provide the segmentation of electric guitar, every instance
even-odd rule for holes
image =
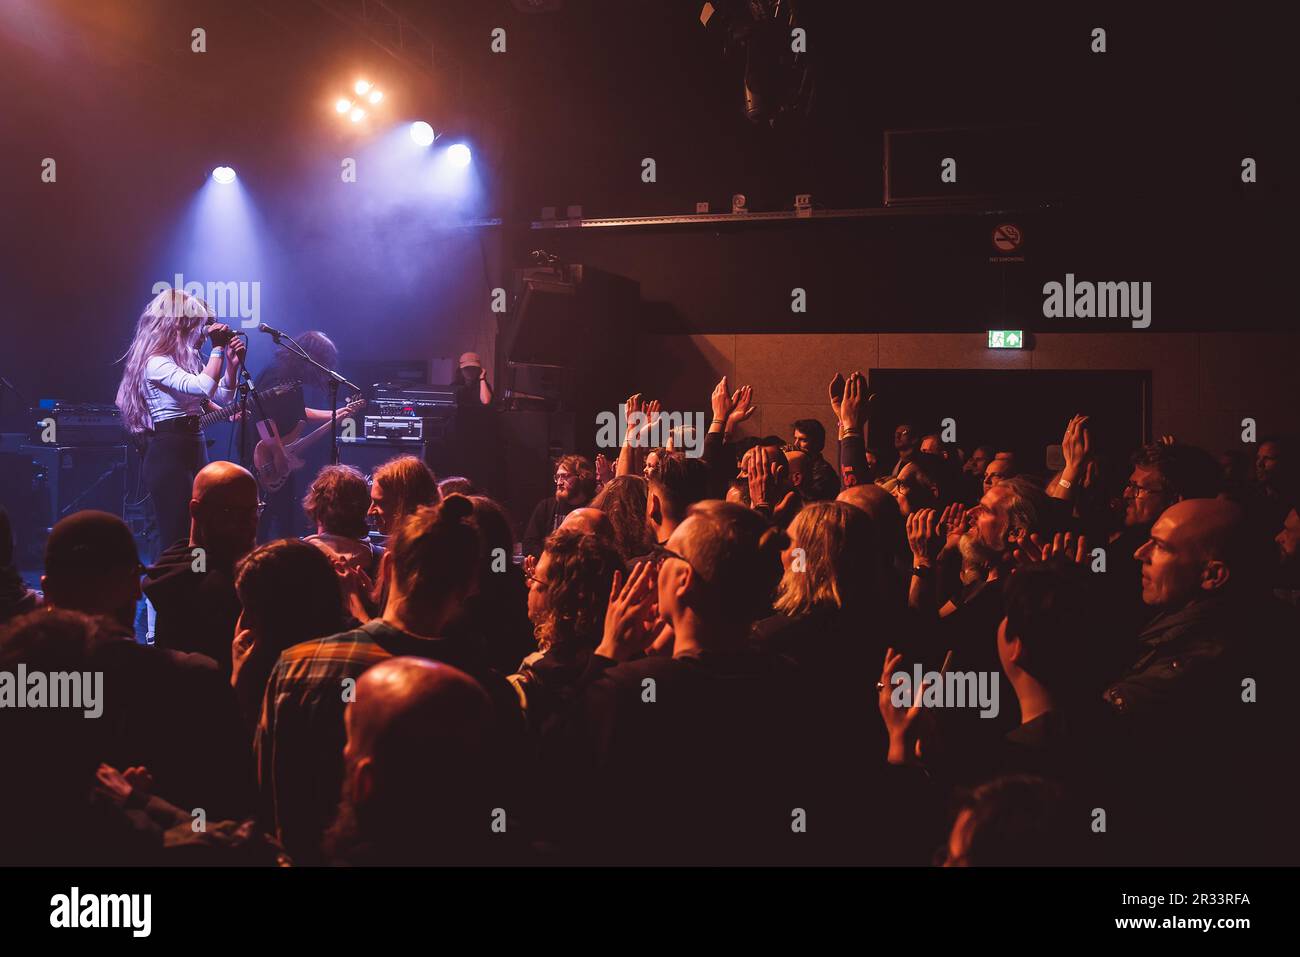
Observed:
[[[201,415],[199,422],[200,428],[237,418],[241,409],[241,402],[237,400],[227,405],[217,407]],[[288,382],[265,390],[259,390],[257,396],[264,398],[270,398],[289,393],[301,384],[297,382]],[[256,409],[254,403],[249,401],[249,411],[255,413]]]
[[[253,451],[253,474],[264,491],[270,493],[277,491],[284,485],[292,473],[301,469],[305,463],[298,455],[330,432],[331,424],[328,420],[304,435],[306,424],[302,419],[288,434],[281,436],[273,420],[267,420],[256,425],[261,437]],[[337,419],[341,422],[365,407],[366,399],[358,397],[337,412]]]

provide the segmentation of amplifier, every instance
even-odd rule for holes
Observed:
[[[121,423],[120,411],[113,405],[85,403],[72,403],[47,399],[41,400],[35,412],[38,417],[33,423],[28,438],[33,445],[88,446],[121,445],[125,440],[126,436]]]
[[[86,509],[96,509],[122,516],[125,508],[128,459],[126,446],[94,448],[42,445],[22,447],[23,454],[30,457],[34,469],[33,488],[37,493],[34,504],[37,513],[34,517],[40,529],[46,533],[62,517]]]
[[[403,416],[419,418],[447,417],[453,414],[456,408],[455,392],[449,389],[423,385],[412,385],[404,383],[383,383],[372,386],[372,399],[368,406],[382,417]]]
[[[424,418],[401,415],[366,415],[364,419],[364,435],[367,440],[380,440],[410,442],[422,442],[424,438]]]

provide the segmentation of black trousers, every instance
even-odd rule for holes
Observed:
[[[202,433],[158,432],[149,437],[142,465],[143,479],[152,501],[159,532],[159,551],[164,550],[180,539],[188,540],[190,529],[189,505],[195,475],[208,463],[206,445]]]

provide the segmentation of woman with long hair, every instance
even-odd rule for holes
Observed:
[[[144,444],[143,479],[153,501],[162,549],[189,535],[189,504],[194,477],[207,463],[206,447],[199,419],[210,399],[223,404],[231,399],[245,347],[224,324],[215,322],[215,313],[205,301],[171,287],[157,294],[140,315],[133,340],[123,357],[124,369],[116,400],[125,428]],[[210,337],[214,346],[206,362],[198,351],[204,337]]]

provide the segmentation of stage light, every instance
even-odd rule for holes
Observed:
[[[366,114],[364,110],[358,107],[353,109],[350,114],[350,118],[353,123],[359,122],[364,118]]]
[[[369,93],[368,99],[371,104],[377,104],[382,100],[384,95],[382,91],[378,90],[374,90]]]
[[[232,167],[225,166],[219,166],[214,169],[212,173],[212,177],[217,183],[225,185],[235,182],[236,174]]]
[[[354,89],[357,95],[365,95],[371,88],[372,84],[365,80],[360,80],[355,83]]]
[[[470,164],[472,157],[469,147],[462,143],[456,143],[448,148],[447,155],[450,162],[457,166],[464,167]]]
[[[410,128],[410,135],[412,139],[417,145],[426,147],[429,146],[434,142],[435,136],[433,128],[427,122],[421,121],[417,121],[412,124]]]
[[[352,101],[346,98],[341,98],[336,102],[335,107],[336,111],[341,114],[346,113],[352,108]]]

